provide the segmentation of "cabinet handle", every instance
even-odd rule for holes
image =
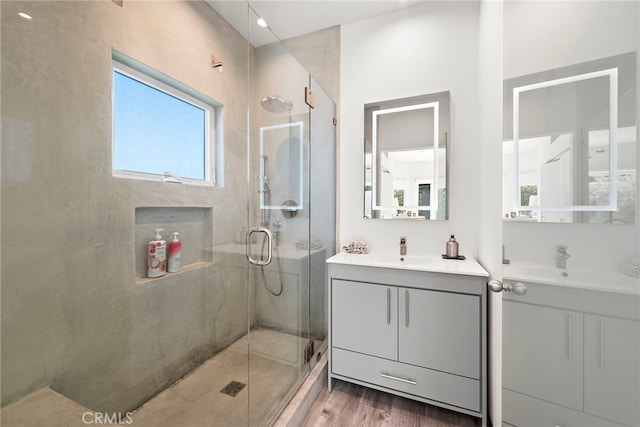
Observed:
[[[572,343],[573,339],[572,337],[573,333],[572,328],[572,315],[569,315],[568,324],[568,355],[569,361],[572,361]]]
[[[601,369],[605,368],[605,337],[605,326],[604,321],[600,320],[600,342],[601,350],[600,348],[601,353],[600,355]]]
[[[405,326],[408,327],[409,327],[409,294],[408,290],[405,290]]]
[[[391,316],[391,292],[389,288],[387,288],[387,324],[390,324]]]
[[[393,376],[385,373],[380,373],[379,375],[384,378],[390,379],[406,383],[414,385],[418,384],[417,383],[416,381],[409,379],[402,378]]]

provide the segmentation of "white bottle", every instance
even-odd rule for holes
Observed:
[[[166,271],[166,241],[162,239],[160,233],[164,229],[155,229],[156,233],[154,240],[150,241],[148,245],[148,251],[147,276],[150,278],[160,277],[165,275]]]
[[[180,271],[181,263],[181,243],[178,238],[179,233],[174,231],[172,240],[169,244],[168,257],[168,272],[174,273]]]

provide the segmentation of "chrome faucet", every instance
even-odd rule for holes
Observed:
[[[556,267],[560,269],[566,269],[567,267],[566,261],[570,256],[570,255],[567,251],[568,247],[565,245],[558,245],[557,249],[556,258]]]
[[[506,258],[505,253],[506,255],[505,245],[502,245],[502,264],[510,264],[510,260]]]

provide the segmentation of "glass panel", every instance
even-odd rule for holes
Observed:
[[[314,341],[315,353],[310,362],[310,369],[317,363],[318,355],[327,348],[327,272],[326,259],[334,255],[336,250],[336,128],[333,121],[336,116],[336,107],[334,102],[312,77],[311,86],[314,96],[315,104],[310,113],[313,126],[311,128],[310,163],[311,216],[309,245],[310,249],[309,306],[309,317],[310,339]],[[300,242],[303,248],[307,242]]]
[[[304,88],[309,85],[309,74],[282,44],[274,38],[273,42],[255,46],[252,67],[254,77],[250,100],[251,125],[249,178],[250,182],[249,206],[251,226],[269,230],[273,237],[270,243],[265,233],[255,233],[256,239],[250,242],[250,251],[257,259],[266,260],[271,245],[272,259],[268,265],[251,267],[250,282],[252,295],[251,314],[249,379],[250,383],[250,425],[269,425],[281,412],[309,372],[309,365],[305,359],[305,349],[309,343],[309,285],[311,252],[310,225],[310,112],[304,98]],[[257,22],[258,16],[252,10],[250,22]]]
[[[640,293],[639,227],[637,223],[636,173],[637,161],[637,92],[638,2],[553,2],[519,1],[504,3],[503,249],[503,281],[507,284],[524,283],[527,293],[502,293],[502,422],[509,425],[640,425]]]

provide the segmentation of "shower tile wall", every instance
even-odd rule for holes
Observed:
[[[112,2],[24,1],[1,1],[2,154],[2,405],[11,402],[31,391],[50,385],[57,391],[97,411],[122,411],[131,409],[233,339],[247,332],[246,275],[238,277],[232,269],[207,267],[140,285],[135,283],[134,215],[137,207],[199,207],[212,209],[214,244],[234,240],[246,217],[246,177],[244,173],[246,157],[247,42],[203,2],[126,2],[122,8]],[[111,52],[113,48],[221,102],[224,106],[225,187],[217,188],[134,181],[111,177]],[[208,63],[213,52],[224,60],[224,73],[214,72]],[[18,11],[34,16],[31,22],[18,17]]]

